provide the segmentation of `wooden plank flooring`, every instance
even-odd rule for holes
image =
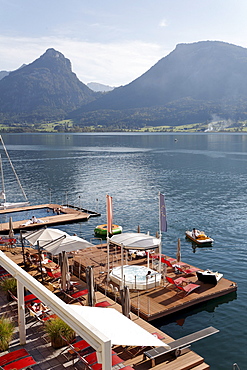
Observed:
[[[15,232],[22,230],[30,230],[45,227],[77,222],[86,221],[93,216],[97,216],[101,215],[90,211],[80,210],[74,208],[66,207],[56,204],[44,204],[40,205],[30,206],[18,208],[0,210],[0,215],[6,214],[14,212],[19,212],[28,211],[32,210],[35,216],[35,209],[46,208],[50,210],[46,217],[42,217],[39,219],[43,222],[25,225],[29,220],[25,219],[18,221],[13,221],[13,228]],[[0,224],[0,234],[8,234],[9,230],[9,222]],[[61,210],[61,214],[57,214],[52,211],[58,208]]]
[[[130,365],[136,370],[146,370],[150,369],[155,370],[163,370],[164,368],[167,370],[205,370],[211,367],[203,361],[205,360],[199,355],[192,351],[192,350],[185,354],[176,358],[172,357],[171,355],[167,355],[156,360],[155,366],[151,368],[151,361],[143,358],[143,352],[146,348],[135,347],[130,349],[122,346],[113,346],[114,351],[124,360],[123,365],[125,366]],[[148,322],[139,317],[135,313],[131,313],[131,320],[132,320],[150,333],[157,333],[161,335],[165,343],[173,342],[173,339],[165,333],[154,327]],[[113,299],[99,291],[96,291],[96,301],[99,302],[107,300],[110,304],[110,307],[122,312],[121,304],[119,304]],[[16,263],[22,265],[23,260],[21,247],[5,251],[6,255]],[[85,289],[86,285],[85,281],[81,280],[73,274],[71,280],[73,281],[77,281],[79,285],[77,287],[78,290]],[[34,267],[28,272],[40,281],[40,272]],[[91,257],[95,260],[97,255],[93,254],[94,248],[91,249],[91,256],[87,258],[92,262]],[[32,253],[37,252],[31,248],[24,248],[29,250]],[[45,285],[49,287],[49,282],[46,277]],[[98,250],[98,257],[102,256],[102,251]],[[57,284],[53,284],[55,289]],[[73,270],[77,270],[75,266]],[[82,277],[83,275],[83,267],[82,269]],[[36,335],[40,335],[38,331]],[[102,264],[100,268],[102,271]],[[108,309],[107,307],[101,309]]]
[[[167,268],[167,275],[174,279],[181,276],[185,277],[193,283],[200,285],[200,287],[186,296],[183,292],[178,293],[174,286],[169,284],[165,281],[155,288],[147,290],[138,291],[132,290],[130,293],[132,311],[136,313],[148,322],[174,313],[195,305],[205,302],[209,300],[229,294],[237,290],[237,284],[224,278],[221,279],[216,286],[215,286],[198,281],[196,274],[188,276],[182,274],[177,276],[172,268]],[[74,256],[74,264],[78,271],[79,267],[81,276],[83,278],[83,272],[86,266],[91,265],[94,267],[95,279],[99,290],[108,292],[109,296],[113,298],[117,293],[117,299],[119,299],[119,293],[115,292],[120,288],[111,281],[107,283],[107,249],[105,244],[100,245],[81,251]],[[116,251],[115,249],[111,249],[110,262],[110,268],[115,267],[120,265],[120,251]],[[137,260],[128,261],[128,264],[146,265],[147,261],[145,257]],[[113,292],[110,288],[110,284],[114,287]]]

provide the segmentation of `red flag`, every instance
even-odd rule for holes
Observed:
[[[107,211],[107,230],[108,234],[111,234],[112,232],[113,213],[112,201],[112,197],[108,195],[106,195]]]

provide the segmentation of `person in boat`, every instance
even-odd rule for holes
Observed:
[[[194,228],[193,227],[192,233],[192,237],[196,239],[197,239],[200,233],[199,231]]]

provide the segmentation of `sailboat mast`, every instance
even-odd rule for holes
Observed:
[[[5,187],[3,172],[2,161],[1,153],[0,155],[0,165],[1,177],[2,187],[2,191],[0,195],[0,198],[3,199],[4,203],[6,202]]]
[[[3,147],[3,148],[8,159],[12,169],[17,181],[19,186],[26,201],[28,202],[27,196],[26,195],[24,189],[23,189],[17,174],[15,170],[13,165],[6,148],[1,135],[0,136],[0,142],[2,143]]]

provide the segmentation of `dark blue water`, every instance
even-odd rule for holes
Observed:
[[[165,193],[168,225],[168,231],[163,235],[162,252],[174,257],[176,253],[177,239],[181,238],[182,260],[204,269],[209,268],[223,273],[225,277],[238,283],[238,292],[208,303],[175,317],[158,320],[155,324],[175,339],[211,325],[219,329],[220,333],[193,344],[193,349],[210,364],[212,369],[232,369],[233,362],[237,362],[242,370],[247,368],[247,342],[246,307],[247,303],[246,272],[247,267],[246,250],[247,223],[246,214],[247,156],[247,134],[230,134],[210,133],[204,134],[52,134],[5,134],[3,138],[25,191],[32,204],[55,203],[67,203],[100,212],[102,216],[80,224],[64,225],[59,228],[91,240],[95,226],[106,222],[105,209],[105,198],[107,193],[113,197],[114,215],[114,223],[122,225],[124,231],[136,231],[139,224],[142,231],[154,235],[159,228],[158,207],[158,191]],[[185,240],[184,235],[185,231],[194,227],[202,230],[215,239],[214,247],[193,249],[191,243]],[[11,172],[7,170],[5,181],[9,201],[16,201],[17,191],[11,178]]]

